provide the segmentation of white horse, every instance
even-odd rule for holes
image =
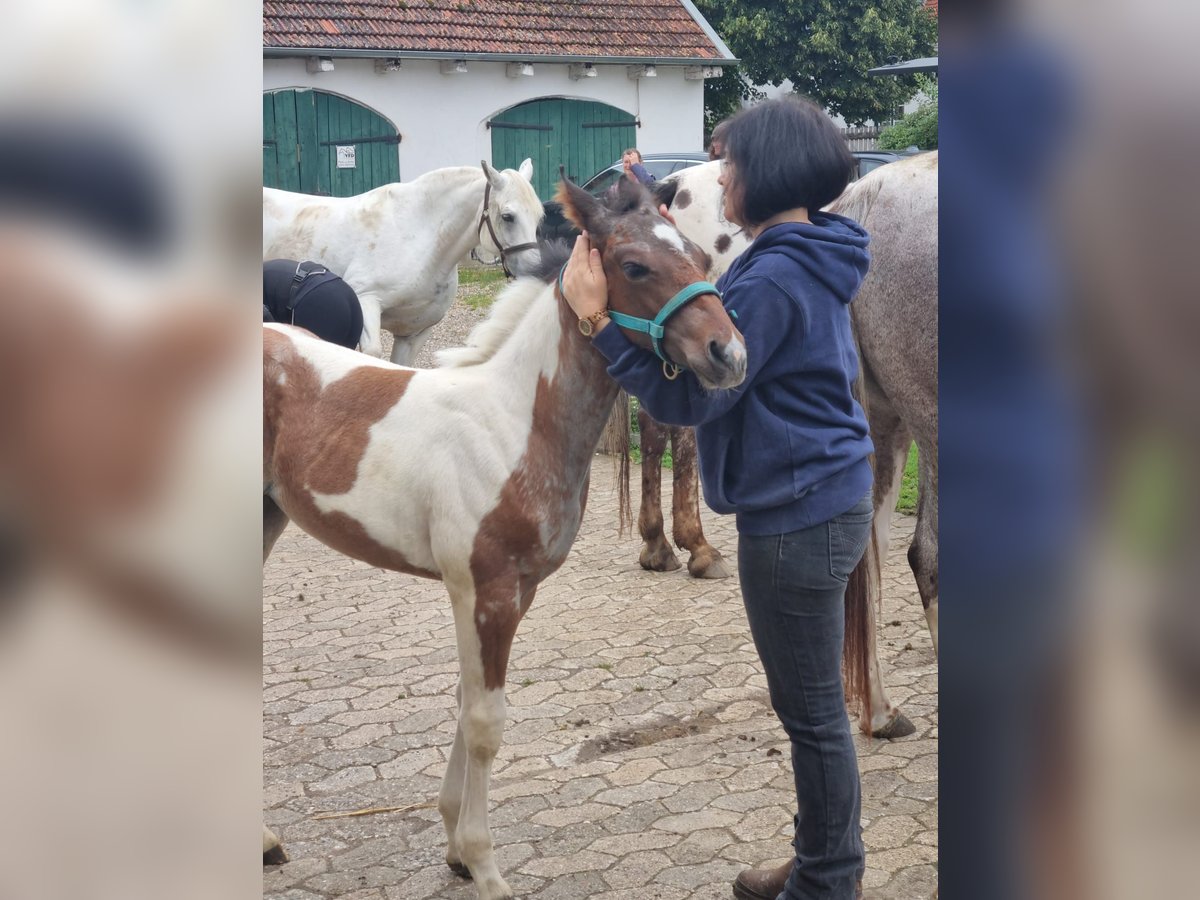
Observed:
[[[479,167],[456,167],[434,170],[410,182],[389,184],[356,196],[344,198],[321,197],[267,188],[263,190],[263,259],[288,258],[318,261],[343,278],[356,292],[363,308],[364,326],[360,349],[373,356],[382,356],[381,327],[394,335],[391,362],[409,366],[433,327],[446,315],[457,293],[457,262],[479,247],[520,271],[530,271],[538,265],[537,229],[545,213],[531,184],[533,166],[527,158],[517,170],[497,171],[484,160]]]
[[[891,521],[910,444],[915,440],[919,451],[918,523],[907,555],[920,593],[936,652],[938,641],[938,417],[937,413],[938,259],[938,155],[936,151],[882,166],[849,187],[827,210],[855,219],[871,233],[871,268],[851,308],[863,371],[863,388],[874,445],[876,542],[882,559],[886,557]],[[680,231],[711,254],[710,280],[716,280],[749,244],[742,231],[723,216],[723,190],[717,182],[721,164],[714,162],[680,171],[654,187],[659,199],[668,203]],[[912,733],[913,726],[888,699],[878,664],[872,628],[871,720],[859,722],[863,731],[884,738]],[[662,536],[661,507],[649,509],[644,496],[641,520],[657,515],[657,535]]]

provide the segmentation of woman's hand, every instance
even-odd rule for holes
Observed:
[[[599,251],[591,247],[588,232],[583,232],[577,239],[562,279],[564,298],[579,319],[586,319],[599,313],[608,307],[607,284]],[[594,321],[594,331],[599,331],[609,322],[608,318],[597,316],[598,321]]]
[[[673,215],[669,211],[667,205],[661,204],[658,209],[660,215],[672,224],[672,225],[677,227],[677,224]]]

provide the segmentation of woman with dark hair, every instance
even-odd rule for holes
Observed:
[[[743,871],[734,884],[734,896],[754,900],[853,899],[865,865],[860,824],[860,782],[841,676],[847,580],[864,553],[872,528],[870,441],[866,416],[850,390],[859,372],[848,307],[868,269],[867,233],[852,220],[819,211],[845,189],[854,163],[840,133],[823,111],[807,101],[788,99],[761,103],[730,119],[723,134],[725,214],[754,240],[717,283],[746,341],[748,368],[744,384],[732,391],[706,392],[689,372],[667,381],[659,358],[635,344],[606,318],[607,284],[599,254],[581,234],[563,278],[565,298],[579,319],[591,319],[594,346],[609,360],[609,373],[662,423],[695,425],[705,499],[716,512],[737,514],[739,577],[751,631],[766,674],[772,703],[790,739],[797,800],[793,861],[779,869]]]

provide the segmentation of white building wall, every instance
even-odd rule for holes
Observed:
[[[507,78],[505,62],[468,61],[467,74],[441,75],[439,61],[405,59],[400,71],[378,74],[371,59],[334,59],[334,72],[310,74],[301,58],[263,59],[263,89],[313,88],[339,94],[367,106],[394,122],[402,137],[399,147],[401,180],[410,180],[433,169],[455,165],[477,165],[481,159],[491,160],[491,137],[486,120],[514,105],[545,96],[600,101],[634,114],[641,122],[636,143],[643,152],[703,150],[703,81],[685,81],[683,67],[658,66],[656,78],[630,80],[625,65],[597,65],[598,76],[571,81],[566,63],[535,63],[533,76]]]

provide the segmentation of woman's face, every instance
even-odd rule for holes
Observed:
[[[718,183],[723,189],[723,212],[726,219],[739,226],[744,226],[739,214],[738,203],[738,189],[735,169],[729,158],[725,157],[720,162],[720,167],[718,179]]]

